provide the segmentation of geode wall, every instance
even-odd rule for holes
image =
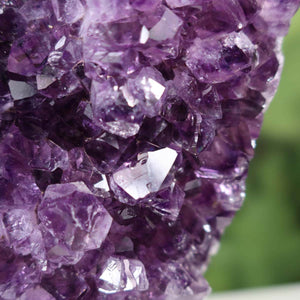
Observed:
[[[13,0],[0,3],[0,243],[0,297],[5,300],[104,299],[173,299],[195,294],[201,299],[209,292],[209,286],[203,276],[211,255],[215,253],[222,233],[242,204],[245,194],[245,180],[265,111],[276,91],[282,66],[281,43],[300,1],[255,0]]]

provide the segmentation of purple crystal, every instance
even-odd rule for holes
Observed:
[[[7,212],[3,214],[3,223],[5,227],[5,235],[16,253],[25,256],[30,254],[36,259],[45,261],[45,252],[43,243],[41,243],[42,239],[42,235],[38,227],[36,217],[33,211],[23,209],[12,209]]]
[[[55,298],[50,294],[40,287],[38,285],[37,287],[29,289],[27,289],[25,293],[21,295],[20,300],[41,300],[39,299],[48,300],[54,300]]]
[[[51,0],[53,10],[57,20],[60,21],[68,23],[74,23],[81,19],[84,15],[84,8],[80,0],[65,0],[61,1],[55,0]]]
[[[186,65],[200,82],[215,83],[223,82],[237,76],[247,73],[255,62],[255,48],[248,36],[242,32],[233,32],[224,36],[220,39],[206,39],[196,38],[193,43],[193,44],[187,51]]]
[[[64,264],[73,264],[77,263],[86,251],[100,248],[108,233],[111,225],[112,219],[100,202],[89,190],[82,182],[74,182],[65,184],[49,185],[46,190],[44,196],[38,209],[38,216],[41,222],[40,226],[46,241],[47,257],[50,262],[54,262],[59,265]]]
[[[237,0],[15,0],[1,2],[0,7],[0,120],[0,298],[5,300],[104,299],[173,299],[196,295],[202,300],[209,292],[210,288],[204,277],[210,258],[216,251],[221,235],[243,203],[248,165],[254,154],[255,141],[258,137],[264,112],[276,92],[282,68],[281,42],[289,27],[290,20],[300,6],[300,1]]]

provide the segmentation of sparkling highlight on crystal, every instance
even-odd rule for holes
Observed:
[[[96,300],[101,299],[114,300],[137,299],[170,300],[197,295],[197,299],[204,299],[211,290],[204,277],[211,255],[216,253],[221,236],[245,198],[245,183],[249,162],[252,158],[265,111],[273,98],[279,82],[283,60],[281,49],[282,38],[288,31],[290,20],[300,6],[300,0],[73,0],[11,0],[0,3],[0,213],[0,298],[6,300],[54,300],[65,299]]]

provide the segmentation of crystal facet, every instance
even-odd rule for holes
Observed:
[[[82,182],[73,182],[71,183],[49,185],[46,190],[44,196],[38,209],[38,216],[41,222],[40,226],[48,243],[48,261],[53,261],[59,264],[65,263],[72,264],[77,263],[86,251],[100,248],[108,233],[111,225],[112,219],[106,210],[97,199]]]

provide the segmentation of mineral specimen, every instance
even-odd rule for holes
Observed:
[[[265,111],[274,95],[279,81],[283,60],[281,52],[282,37],[287,33],[290,20],[300,4],[299,0],[12,0],[0,2],[0,207],[0,298],[5,300],[104,299],[173,299],[193,295],[201,299],[209,293],[210,288],[203,276],[211,255],[215,253],[222,233],[242,204],[245,194],[245,179]]]

